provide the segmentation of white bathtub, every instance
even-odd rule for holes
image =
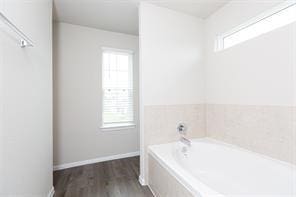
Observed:
[[[190,191],[193,196],[202,197],[216,196],[247,197],[296,197],[296,166],[255,153],[249,151],[235,146],[207,138],[192,140],[192,146],[188,151],[187,157],[180,152],[183,145],[179,142],[160,145],[154,145],[149,147],[149,154],[164,168],[182,184],[186,189]]]

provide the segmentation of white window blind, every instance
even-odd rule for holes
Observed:
[[[126,125],[134,123],[134,107],[133,72],[133,56],[132,52],[128,51],[119,50],[113,49],[103,49],[102,81],[103,101],[103,127],[106,126]]]

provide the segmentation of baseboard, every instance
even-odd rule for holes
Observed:
[[[143,186],[146,186],[147,185],[143,177],[140,175],[138,178],[139,183]]]
[[[96,163],[101,162],[108,161],[125,158],[137,156],[141,155],[140,154],[138,150],[137,152],[133,152],[122,154],[115,155],[103,157],[87,160],[70,163],[63,164],[59,165],[55,165],[53,168],[54,171],[70,168],[84,165]]]
[[[158,197],[157,196],[153,190],[150,186],[149,184],[147,185],[151,192],[154,197]]]
[[[47,196],[48,197],[53,197],[55,192],[53,185]]]

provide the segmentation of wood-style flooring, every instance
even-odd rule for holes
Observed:
[[[139,157],[132,157],[130,158],[122,159],[98,163],[57,171],[54,172],[54,177],[55,197],[153,197],[152,193],[147,186],[141,186],[138,181],[139,171]]]

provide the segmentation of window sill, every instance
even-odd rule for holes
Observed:
[[[100,126],[101,131],[113,131],[122,130],[126,130],[136,128],[136,125],[134,123],[131,123],[127,124],[117,124],[105,125],[101,127]]]

